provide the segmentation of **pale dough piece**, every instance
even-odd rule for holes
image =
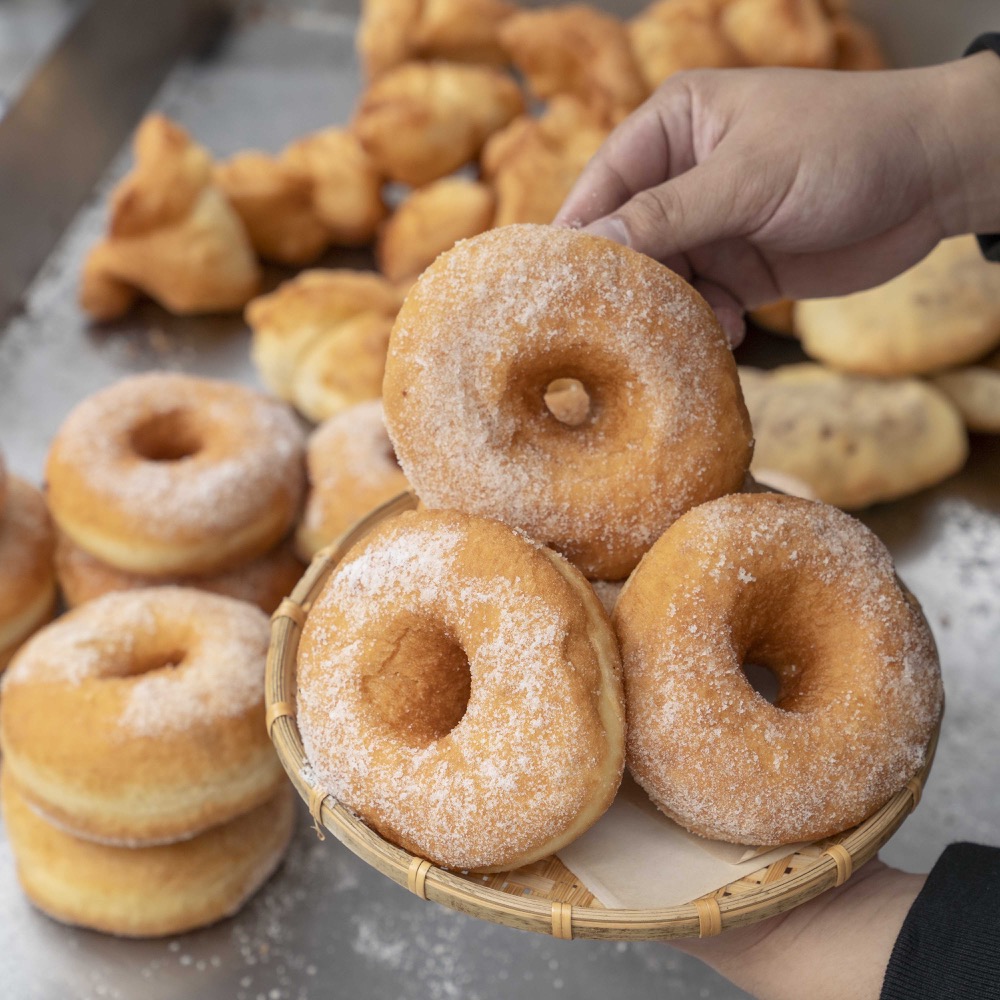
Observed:
[[[143,292],[172,312],[180,315],[238,310],[256,293],[261,275],[251,243],[241,219],[212,180],[212,162],[207,152],[192,141],[185,131],[161,115],[150,115],[141,122],[134,139],[135,167],[113,190],[108,235],[93,247],[85,259],[79,294],[81,307],[98,321],[120,318]]]
[[[814,358],[843,371],[883,376],[927,373],[973,361],[1000,345],[1000,268],[982,258],[976,239],[970,235],[942,241],[927,257],[901,275],[880,286],[843,297],[797,302],[794,320],[805,352]]]
[[[959,410],[970,430],[985,433],[1000,434],[1000,350],[971,366],[944,373],[935,377],[932,382],[947,395]]]
[[[341,322],[312,346],[304,355],[296,371],[292,386],[292,402],[301,413],[314,422],[320,422],[358,403],[380,397],[390,334],[393,324],[393,319],[373,312],[365,312]]]
[[[442,252],[450,248],[459,240],[478,235],[490,227],[495,213],[496,197],[487,185],[462,177],[448,177],[432,183],[413,192],[389,219],[380,232],[376,252],[380,270],[392,282],[417,276]]]
[[[782,367],[770,373],[741,367],[740,380],[756,438],[751,472],[765,477],[776,471],[805,482],[820,500],[848,509],[859,509],[876,502],[905,496],[942,480],[962,467],[968,452],[967,437],[960,416],[943,394],[918,379],[881,380],[840,374],[809,363]]]
[[[256,298],[246,307],[245,318],[252,331],[251,357],[265,386],[281,398],[291,400],[296,373],[303,358],[315,344],[328,335],[342,322],[363,313],[374,313],[394,319],[406,292],[375,273],[345,269],[316,269],[304,272],[279,286],[274,292]]]

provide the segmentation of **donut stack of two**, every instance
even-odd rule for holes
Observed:
[[[3,458],[0,454],[0,671],[4,668],[20,644],[53,615],[56,601],[56,588],[53,561],[55,537],[44,499],[39,491],[22,479],[7,474]]]
[[[381,524],[346,555],[312,606],[297,654],[298,720],[308,758],[327,790],[394,842],[443,866],[485,871],[516,867],[555,852],[594,822],[613,800],[625,763],[663,811],[698,834],[746,843],[776,843],[829,835],[862,820],[919,770],[941,708],[940,676],[932,638],[914,600],[899,585],[884,547],[860,523],[825,505],[772,494],[740,494],[752,451],[751,429],[733,360],[710,308],[684,281],[651,259],[585,233],[514,225],[459,244],[424,273],[406,300],[393,331],[384,388],[386,422],[399,462],[425,508]],[[782,687],[773,706],[754,691],[741,668],[751,660],[773,669]],[[553,384],[569,379],[586,390],[587,406],[566,408],[551,406]],[[611,621],[587,579],[626,582]],[[796,762],[816,746],[820,756],[798,775]]]
[[[23,890],[36,906],[58,920],[122,936],[147,937],[179,933],[233,914],[277,867],[289,842],[294,813],[291,793],[264,729],[263,682],[269,627],[266,615],[248,603],[187,588],[161,587],[106,595],[75,609],[41,630],[18,651],[5,675],[1,713],[3,770],[0,782],[3,816]]]
[[[173,373],[150,373],[126,378],[84,400],[67,417],[53,440],[46,466],[48,504],[59,533],[55,566],[66,603],[72,607],[108,592],[158,585],[190,586],[252,602],[270,614],[303,571],[287,537],[298,515],[304,489],[303,434],[294,415],[286,405],[238,385]]]

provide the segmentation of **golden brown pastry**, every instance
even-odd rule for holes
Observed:
[[[76,836],[122,846],[163,843],[188,837],[240,815],[273,797],[287,781],[264,726],[264,670],[270,632],[266,614],[242,601],[190,589],[163,587],[108,594],[78,607],[36,633],[15,655],[4,677],[0,713],[0,737],[4,766],[33,807],[50,821]]]
[[[339,246],[364,246],[371,243],[379,225],[388,213],[381,195],[383,178],[354,135],[344,129],[330,128],[307,135],[288,146],[280,156],[283,163],[310,176],[313,183],[313,203],[316,214],[327,230],[329,242]]]
[[[723,3],[703,0],[658,0],[627,25],[635,58],[647,87],[652,90],[674,73],[684,69],[729,67],[741,65],[742,59],[720,27],[719,16]]]
[[[795,303],[791,300],[784,299],[762,306],[750,312],[749,317],[754,324],[771,333],[794,338],[796,334],[794,322],[794,311]]]
[[[356,38],[356,45],[364,76],[370,81],[412,58],[412,34],[420,16],[424,0],[362,0],[360,21]]]
[[[869,529],[846,514],[821,503],[765,493],[744,493],[713,500],[686,513],[659,539],[630,578],[615,607],[614,621],[622,652],[627,701],[629,770],[663,812],[700,836],[746,844],[767,845],[823,838],[856,825],[884,804],[921,770],[943,706],[941,674],[933,637],[915,599],[899,583],[888,551]],[[778,677],[779,689],[775,705],[754,692],[742,668],[745,662],[767,667]]]
[[[503,870],[532,862],[558,850],[593,824],[611,803],[622,776],[624,727],[617,649],[607,616],[588,582],[561,557],[498,522],[451,511],[413,511],[381,523],[344,557],[313,604],[297,651],[298,719],[306,754],[320,784],[384,836],[439,865],[468,870]]]
[[[192,141],[185,131],[161,115],[150,115],[139,125],[134,142],[136,165],[112,192],[108,234],[87,254],[80,290],[81,307],[98,320],[110,320],[123,315],[143,292],[172,312],[182,314],[232,311],[240,308],[256,293],[261,275],[247,232],[236,212],[212,179],[212,162],[208,153]]]
[[[501,40],[514,64],[526,78],[531,91],[536,97],[547,99],[559,94],[573,94],[609,124],[617,122],[641,103],[649,93],[636,63],[625,26],[614,17],[587,5],[573,4],[561,7],[519,12],[505,21],[500,30]]]
[[[8,476],[6,501],[0,515],[0,671],[4,668],[19,646],[35,631],[53,617],[56,601],[53,558],[55,543],[55,533],[42,494],[27,482],[15,476]]]
[[[416,276],[442,252],[460,240],[484,232],[492,224],[496,208],[496,198],[488,186],[463,177],[448,177],[432,183],[415,191],[404,201],[381,229],[376,250],[379,268],[388,279],[395,282]]]
[[[311,175],[292,165],[260,152],[248,151],[236,155],[226,162],[215,165],[214,179],[242,220],[255,251],[262,258],[284,264],[303,265],[315,260],[329,244],[330,238],[327,227],[318,216],[314,206],[313,181]]]
[[[311,560],[319,549],[335,540],[369,512],[406,490],[408,483],[397,462],[385,428],[381,400],[373,399],[345,410],[318,426],[309,439],[307,447],[307,468],[310,487],[305,507],[295,540],[298,553],[304,560]]]
[[[429,63],[412,62],[396,67],[378,78],[363,95],[355,117],[354,130],[378,170],[391,179],[418,187],[451,173],[477,156],[487,138],[524,110],[524,97],[514,80],[504,72],[491,68],[439,62]]]
[[[32,808],[5,767],[0,782],[0,800],[21,887],[30,901],[49,916],[61,922],[125,937],[155,937],[184,933],[234,914],[267,880],[282,860],[292,835],[295,812],[291,787],[283,787],[274,797],[244,815],[186,840],[164,845],[130,848],[114,847],[74,837],[45,820]]]
[[[888,63],[878,39],[870,28],[849,14],[834,15],[831,21],[836,51],[834,68],[852,71],[869,71],[885,69]]]
[[[720,22],[725,34],[745,62],[759,66],[786,66],[812,68],[832,68],[836,55],[836,43],[831,22],[819,0],[731,0],[722,9]]]
[[[406,291],[374,273],[344,269],[329,270],[317,269],[304,272],[279,286],[274,292],[259,297],[248,305],[245,316],[252,331],[251,356],[263,382],[273,393],[286,400],[293,397],[296,374],[303,358],[314,345],[327,336],[342,322],[366,312],[394,319]]]
[[[554,97],[540,117],[521,116],[488,140],[482,155],[483,176],[494,186],[497,198],[495,227],[515,223],[547,223],[551,222],[582,170],[606,138],[609,130],[596,114],[574,97],[561,95]]]

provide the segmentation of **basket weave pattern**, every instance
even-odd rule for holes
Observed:
[[[483,875],[447,871],[401,849],[382,838],[315,784],[295,719],[295,665],[298,640],[312,604],[330,573],[351,547],[381,521],[418,505],[412,493],[404,493],[371,513],[336,544],[320,551],[289,598],[274,612],[266,678],[267,727],[280,759],[300,795],[308,804],[320,837],[325,829],[373,867],[417,895],[474,916],[510,926],[557,936],[612,940],[662,940],[713,935],[732,927],[744,926],[788,910],[845,881],[858,868],[873,857],[916,806],[932,762],[937,736],[935,732],[923,769],[883,807],[858,826],[835,837],[806,846],[698,900],[670,908],[634,910],[604,908],[554,855],[514,871]]]

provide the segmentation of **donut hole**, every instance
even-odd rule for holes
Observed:
[[[747,662],[742,665],[743,672],[747,681],[756,693],[772,704],[777,704],[781,691],[781,682],[776,671],[764,664],[752,662]]]
[[[190,413],[183,409],[176,409],[152,415],[131,430],[130,443],[135,453],[145,460],[155,462],[174,462],[193,456],[203,448],[202,437],[195,427]]]
[[[422,748],[444,737],[458,725],[467,710],[471,689],[471,674],[468,659],[458,644],[434,627],[412,622],[379,640],[380,645],[361,678],[363,700],[391,734],[410,746]]]
[[[134,676],[177,668],[185,660],[186,652],[181,649],[168,649],[166,650],[156,650],[142,651],[130,659],[124,672],[125,676]]]
[[[583,382],[576,378],[560,377],[548,383],[543,396],[545,405],[549,412],[559,423],[571,427],[576,427],[588,422],[591,418],[593,409],[591,396]]]

